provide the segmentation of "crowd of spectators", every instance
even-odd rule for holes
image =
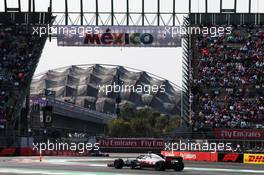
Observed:
[[[16,109],[17,105],[21,105],[25,96],[25,91],[28,89],[31,77],[33,74],[36,65],[38,61],[38,55],[42,49],[41,46],[44,45],[40,40],[35,37],[31,36],[31,33],[24,28],[15,25],[13,26],[0,26],[0,122],[6,121],[11,116]]]
[[[196,128],[211,127],[244,128],[255,128],[262,125],[264,128],[264,29],[259,26],[233,26],[232,34],[224,34],[213,37],[209,35],[197,35],[193,37],[193,52],[192,66],[193,76],[192,87],[193,123]]]

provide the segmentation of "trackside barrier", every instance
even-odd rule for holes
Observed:
[[[161,154],[165,156],[181,156],[186,161],[197,161],[216,162],[232,162],[248,164],[259,164],[264,165],[264,154],[249,154],[231,153],[227,153],[207,152],[181,152],[173,151],[175,152],[169,151],[162,151]]]
[[[8,156],[38,156],[40,155],[39,151],[34,150],[31,148],[0,148],[0,157],[3,156],[7,157]],[[73,151],[49,151],[47,150],[42,152],[42,156],[89,156],[89,152],[81,153]]]
[[[218,153],[218,162],[230,162],[243,163],[244,155],[245,154],[233,153]]]
[[[1,149],[0,147],[0,156],[18,156],[19,154],[18,150],[15,148],[7,148]]]
[[[247,164],[263,164],[264,166],[264,154],[244,154],[244,163]]]
[[[216,152],[182,152],[172,151],[174,152],[170,151],[162,151],[161,154],[165,156],[179,156],[184,157],[182,158],[186,161],[200,161],[213,162],[217,162],[218,160],[218,153]]]
[[[160,151],[164,149],[164,139],[148,138],[97,138],[97,143],[99,143],[100,150],[104,152],[123,153],[145,153],[150,151],[156,153],[160,153]]]
[[[39,155],[39,152],[36,151],[30,148],[15,148],[19,151],[19,155],[17,156],[35,156]]]
[[[130,138],[106,138],[104,139],[100,138],[98,139],[97,140],[97,144],[98,142],[101,149],[101,147],[114,148],[158,148],[163,149],[164,147],[164,139],[158,139],[146,138],[142,139]]]
[[[114,148],[104,147],[100,147],[100,150],[103,152],[110,153],[108,152],[113,153],[145,153],[150,152],[155,153],[159,153],[162,152],[160,151],[164,149],[160,148],[126,148],[120,147]]]

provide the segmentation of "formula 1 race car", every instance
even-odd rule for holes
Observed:
[[[135,158],[120,159],[120,158],[113,161],[115,162],[108,164],[108,167],[113,167],[117,169],[121,169],[124,167],[129,167],[132,169],[136,169],[136,168],[140,169],[145,167],[149,168],[153,168],[157,171],[163,171],[167,169],[173,169],[176,171],[182,171],[184,168],[183,158],[181,157],[175,157],[171,156],[169,157],[165,157],[161,155],[150,153],[149,154],[141,155]]]

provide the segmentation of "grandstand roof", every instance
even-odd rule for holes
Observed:
[[[159,92],[144,93],[132,91],[123,91],[120,93],[121,101],[121,106],[127,103],[137,108],[148,107],[165,114],[175,114],[180,112],[180,94],[179,87],[167,80],[161,78],[149,73],[121,66],[113,65],[101,65],[95,64],[93,65],[75,65],[48,71],[35,77],[32,82],[31,87],[31,94],[44,94],[46,91],[53,92],[56,98],[62,100],[77,104],[78,105],[96,110],[101,112],[114,113],[116,100],[118,93],[112,92],[107,94],[99,89],[105,85],[111,85],[115,84],[118,85],[118,75],[119,77],[119,85],[133,85],[135,88],[137,85],[146,86],[152,86],[154,85],[159,86],[163,85],[165,92],[157,91]]]

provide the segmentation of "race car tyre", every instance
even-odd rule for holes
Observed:
[[[116,159],[114,162],[114,167],[117,169],[122,169],[124,165],[124,161],[121,159]]]
[[[135,169],[136,167],[136,162],[134,161],[132,161],[130,167],[132,168],[130,169]]]
[[[179,163],[174,164],[174,170],[177,171],[182,171],[184,168],[184,163],[183,162],[179,162]]]
[[[160,162],[156,162],[155,166],[155,170],[158,171],[164,171],[165,169],[165,163],[162,161],[158,161]]]

